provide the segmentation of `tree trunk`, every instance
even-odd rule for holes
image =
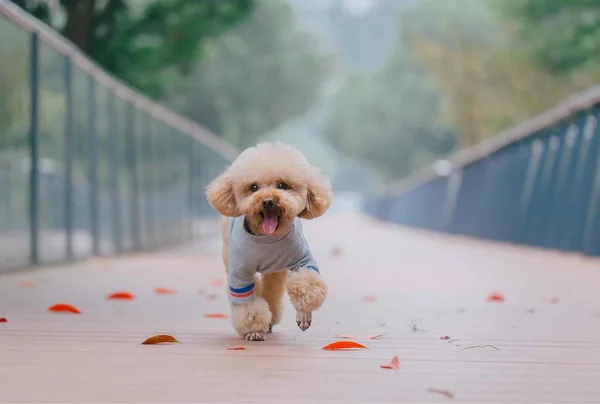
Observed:
[[[94,29],[94,23],[96,0],[69,0],[67,3],[67,21],[64,30],[64,35],[83,51],[87,53],[91,51],[90,46],[92,43],[92,37]]]

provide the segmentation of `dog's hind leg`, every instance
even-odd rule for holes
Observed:
[[[286,289],[287,270],[282,270],[282,271],[271,273],[262,274],[261,285],[261,295],[267,302],[272,315],[272,319],[269,331],[270,332],[273,325],[279,324],[283,316],[284,308],[284,304],[283,300]]]
[[[272,317],[268,305],[264,299],[258,297],[252,302],[247,304],[237,305],[232,305],[232,314],[231,318],[234,327],[237,332],[248,341],[265,341],[265,335],[268,332]]]
[[[222,258],[225,268],[226,273],[228,272],[229,254],[229,234],[228,230],[229,222],[229,218],[222,215],[221,222],[222,248]]]

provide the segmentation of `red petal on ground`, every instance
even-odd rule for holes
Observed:
[[[501,302],[505,301],[505,297],[501,294],[497,293],[493,293],[489,295],[487,299],[490,302]]]
[[[380,366],[381,368],[388,369],[399,369],[399,360],[398,356],[394,356],[390,363],[391,364],[381,365]]]
[[[82,312],[77,308],[69,304],[56,304],[54,305],[49,307],[48,309],[49,311],[58,312],[65,312],[77,314],[79,314]]]

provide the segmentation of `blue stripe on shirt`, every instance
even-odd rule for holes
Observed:
[[[234,293],[237,294],[245,293],[250,291],[255,287],[255,283],[253,283],[249,285],[241,288],[234,288],[231,286],[229,286],[229,290]]]

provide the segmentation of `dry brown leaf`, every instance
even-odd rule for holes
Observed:
[[[359,343],[352,341],[337,341],[326,345],[321,348],[324,350],[338,350],[359,349],[368,349],[367,347]]]
[[[170,335],[160,334],[162,335],[156,335],[149,338],[142,342],[141,344],[151,344],[170,343],[179,343],[179,341],[172,336]]]
[[[77,308],[69,304],[64,304],[60,303],[62,304],[56,304],[52,306],[49,307],[48,310],[54,312],[66,312],[75,314],[79,314],[82,312]]]

